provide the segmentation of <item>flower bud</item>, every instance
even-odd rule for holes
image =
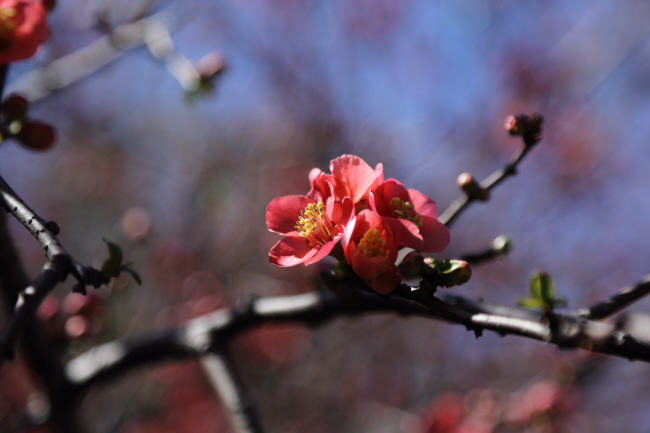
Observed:
[[[485,201],[489,200],[490,196],[490,191],[482,187],[471,174],[465,172],[460,175],[457,179],[457,185],[471,200]]]
[[[34,150],[43,151],[49,150],[55,144],[56,138],[56,131],[52,126],[36,121],[27,121],[15,136],[24,146]]]
[[[226,62],[225,58],[223,54],[217,51],[213,51],[205,55],[197,61],[195,66],[200,76],[205,79],[210,79],[217,75],[222,73],[226,67]]]
[[[511,115],[507,116],[504,123],[504,127],[510,135],[523,135],[525,130],[525,126],[528,120],[528,116],[524,114],[520,114],[516,115]]]
[[[419,253],[415,251],[412,251],[405,256],[399,268],[404,278],[408,280],[413,279],[418,277],[422,274],[424,267],[424,257]]]
[[[512,248],[512,240],[509,236],[505,235],[500,235],[491,242],[492,249],[502,255],[508,255]]]
[[[387,294],[393,291],[400,284],[402,280],[402,276],[399,269],[394,265],[386,271],[380,274],[375,278],[371,280],[372,286],[374,290],[381,294]]]
[[[513,115],[509,115],[504,122],[504,126],[510,135],[522,136],[525,146],[531,146],[537,143],[541,139],[542,127],[544,116],[538,113],[533,113],[530,117],[524,114]]]
[[[471,266],[468,262],[461,260],[451,260],[447,269],[441,272],[441,285],[447,288],[467,283],[470,279],[472,274]]]
[[[3,101],[1,111],[2,118],[4,123],[8,124],[16,120],[23,119],[25,116],[29,107],[29,103],[27,99],[21,96],[16,94],[12,94],[7,98]]]

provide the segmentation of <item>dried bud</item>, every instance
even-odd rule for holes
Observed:
[[[405,256],[399,268],[402,274],[405,279],[413,279],[421,276],[424,268],[424,257],[419,253],[415,251],[412,251]]]
[[[31,149],[41,151],[46,151],[53,147],[56,141],[56,131],[52,126],[36,121],[26,121],[15,137],[25,146]]]
[[[543,115],[534,112],[530,117],[524,114],[513,115],[509,115],[504,122],[504,126],[510,135],[522,136],[524,142],[527,146],[531,146],[538,142],[541,138],[542,126],[544,119]]]
[[[3,121],[6,125],[16,120],[23,119],[25,116],[29,107],[29,103],[27,99],[21,96],[16,94],[11,94],[2,104],[1,113]]]
[[[211,79],[215,76],[222,73],[226,67],[226,62],[225,58],[223,54],[217,51],[213,51],[205,55],[197,61],[196,68],[200,76],[204,79]]]
[[[457,179],[457,184],[460,189],[464,191],[467,196],[472,200],[485,201],[489,200],[490,196],[490,191],[482,187],[470,173],[462,173]]]
[[[441,285],[447,288],[464,284],[470,280],[472,273],[471,267],[468,262],[461,260],[452,260],[447,263],[449,263],[449,267],[441,272]]]

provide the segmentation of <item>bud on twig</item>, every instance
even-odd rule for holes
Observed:
[[[424,257],[419,253],[415,251],[412,251],[405,256],[402,262],[399,267],[403,277],[408,280],[413,279],[420,277],[424,269]]]
[[[541,139],[542,127],[544,117],[538,113],[534,113],[530,116],[524,114],[512,115],[507,116],[504,123],[504,127],[509,134],[515,136],[522,136],[525,146],[531,146],[537,143]]]
[[[462,173],[457,179],[457,185],[471,200],[485,201],[489,200],[490,196],[490,191],[482,187],[470,173]]]
[[[497,237],[492,241],[492,247],[494,251],[504,256],[508,255],[512,248],[512,240],[509,236],[501,235]]]

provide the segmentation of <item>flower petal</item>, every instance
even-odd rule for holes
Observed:
[[[275,198],[267,207],[266,214],[267,229],[280,234],[297,236],[298,232],[295,228],[297,222],[300,216],[300,212],[306,208],[313,201],[306,197],[297,195],[292,195]]]
[[[318,261],[325,257],[329,254],[341,237],[340,234],[338,237],[320,247],[317,252],[314,256],[305,261],[305,265],[309,265]]]
[[[382,217],[384,221],[390,228],[393,234],[394,239],[397,245],[406,247],[422,251],[425,245],[424,243],[423,236],[417,226],[413,223],[407,220],[389,217]]]
[[[346,185],[347,189],[348,195],[355,204],[364,198],[370,188],[378,177],[378,175],[362,158],[352,155],[343,155],[330,162],[330,168],[332,175],[340,180]]]
[[[416,212],[423,216],[429,216],[433,218],[437,218],[437,210],[435,201],[418,191],[413,189],[408,189],[408,193],[410,197],[411,205],[412,203]]]
[[[308,260],[316,254],[317,250],[309,247],[307,241],[299,237],[288,236],[280,240],[271,250],[269,254],[269,262],[277,266],[286,267],[294,266]]]
[[[423,218],[423,225],[418,229],[423,239],[423,247],[421,251],[433,253],[434,252],[441,252],[450,244],[450,234],[447,227],[436,219],[425,215]]]

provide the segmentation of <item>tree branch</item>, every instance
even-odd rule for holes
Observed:
[[[557,313],[544,314],[538,311],[492,304],[479,300],[471,300],[457,295],[445,294],[430,296],[418,293],[407,299],[404,294],[410,287],[402,286],[397,294],[382,296],[368,290],[361,280],[346,279],[340,280],[325,272],[322,277],[329,290],[294,296],[254,299],[230,309],[221,310],[192,320],[181,326],[162,333],[146,336],[138,340],[118,340],[98,347],[70,361],[66,368],[68,379],[78,387],[85,388],[98,381],[106,380],[131,369],[154,361],[202,357],[217,345],[222,344],[234,335],[263,323],[276,322],[294,322],[310,327],[319,326],[334,318],[345,316],[378,313],[389,313],[432,318],[462,325],[480,335],[484,329],[503,335],[516,335],[554,344],[562,348],[580,348],[630,359],[637,359],[650,362],[650,340],[639,333],[626,332],[621,326],[589,320],[571,314],[565,315]]]
[[[81,264],[74,260],[63,247],[56,237],[58,226],[52,222],[46,222],[35,213],[11,188],[0,176],[0,204],[7,212],[11,214],[35,237],[44,250],[47,262],[40,274],[29,287],[22,287],[16,292],[20,293],[13,313],[0,336],[0,366],[5,358],[13,357],[13,347],[22,330],[33,318],[40,304],[47,294],[60,282],[65,280],[70,273],[79,281],[75,290],[81,292],[85,292],[85,286],[90,285],[98,287],[110,281],[98,270]]]
[[[518,166],[524,158],[533,148],[535,144],[524,144],[518,152],[517,152],[506,166],[496,171],[480,183],[481,188],[488,193],[508,177],[516,175]],[[466,193],[452,203],[438,218],[440,222],[449,227],[464,210],[472,203],[478,199],[475,197],[470,197]]]
[[[45,66],[27,73],[8,85],[8,93],[19,93],[33,102],[84,78],[88,76],[117,59],[127,51],[144,44],[158,28],[169,28],[174,23],[174,15],[169,12],[161,12],[134,22],[120,25],[112,29],[110,33],[97,39],[86,46],[74,52],[50,62]]]
[[[264,431],[256,406],[255,400],[245,387],[236,371],[235,367],[227,352],[226,344],[219,348],[215,347],[207,354],[200,358],[201,364],[215,390],[228,410],[231,423],[236,433],[263,433]]]
[[[606,318],[620,311],[644,297],[650,293],[650,273],[641,281],[635,284],[623,288],[617,294],[606,300],[597,303],[589,307],[578,310],[573,314],[592,320],[597,320]]]

